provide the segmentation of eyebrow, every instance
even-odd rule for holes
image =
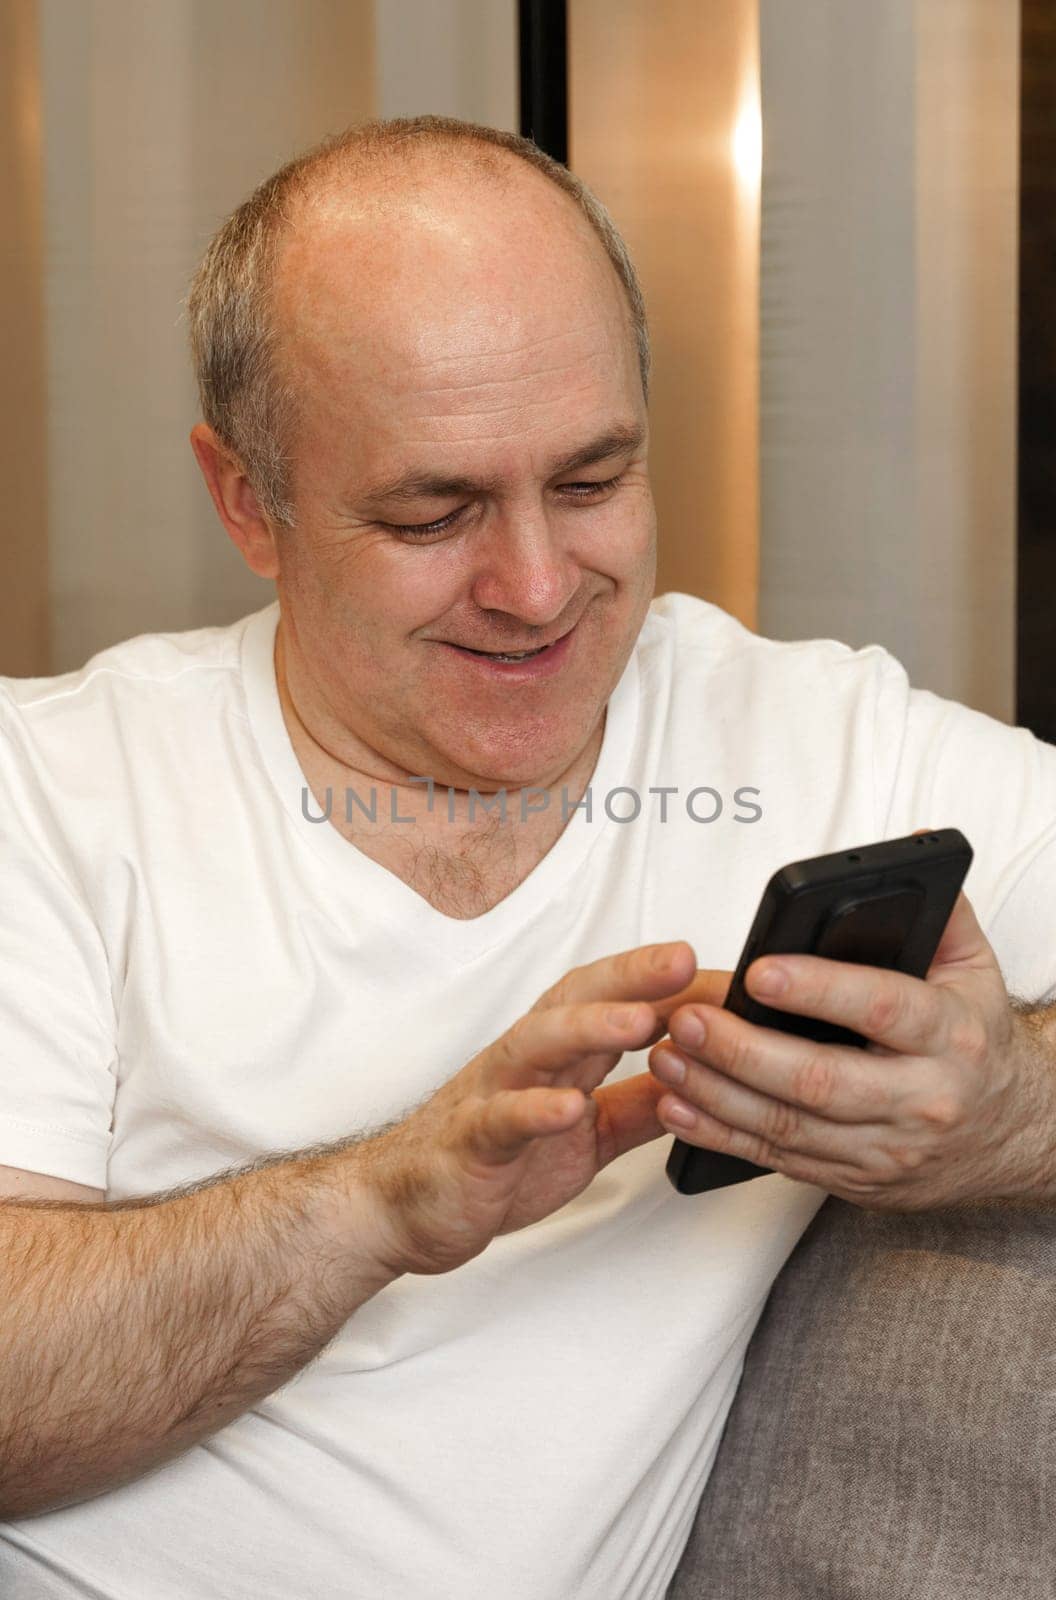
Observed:
[[[380,502],[408,502],[421,498],[440,498],[493,492],[501,483],[501,479],[477,479],[423,470],[412,469],[392,481],[372,485],[352,497],[357,504],[372,504]],[[644,429],[639,423],[618,423],[586,444],[550,462],[548,477],[579,469],[620,454],[636,451],[644,441]]]

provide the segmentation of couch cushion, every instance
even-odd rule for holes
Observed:
[[[1009,1204],[914,1214],[880,1214],[831,1199],[821,1208],[775,1285],[747,1354],[744,1376],[682,1561],[667,1600],[942,1600],[1053,1600],[1056,1579],[1056,1210],[1028,1210]]]

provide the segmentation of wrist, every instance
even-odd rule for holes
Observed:
[[[342,1152],[327,1163],[327,1189],[330,1201],[328,1230],[347,1269],[369,1294],[374,1294],[409,1270],[396,1246],[395,1233],[372,1171],[371,1140]]]
[[[1014,1081],[1019,1089],[1015,1131],[1010,1141],[1014,1151],[1012,1188],[1008,1197],[1026,1203],[1050,1203],[1056,1200],[1056,1007],[1040,1007],[1012,1000],[1012,1046],[1014,1066]]]

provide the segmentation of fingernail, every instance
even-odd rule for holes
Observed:
[[[696,1114],[681,1101],[668,1102],[665,1115],[665,1120],[687,1129],[692,1127],[696,1120]]]
[[[633,1005],[624,1005],[610,1006],[605,1013],[607,1022],[618,1027],[628,1026],[638,1017],[638,1006]]]
[[[671,960],[671,951],[666,947],[661,946],[655,949],[651,955],[650,964],[652,969],[656,971],[661,971],[665,970],[670,966]]]
[[[680,1056],[666,1049],[662,1049],[655,1054],[652,1063],[654,1072],[665,1081],[676,1083],[682,1083],[685,1077],[685,1062]]]
[[[780,994],[788,988],[788,978],[786,972],[778,966],[768,966],[763,967],[753,974],[753,981],[751,986],[757,994],[768,996],[775,996]]]
[[[706,1026],[698,1014],[691,1012],[679,1015],[675,1029],[675,1035],[678,1041],[690,1047],[696,1047],[703,1043],[707,1032]]]

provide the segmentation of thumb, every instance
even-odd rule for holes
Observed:
[[[592,1097],[597,1106],[596,1138],[597,1144],[597,1162],[599,1170],[625,1152],[669,1132],[658,1119],[655,1108],[660,1096],[668,1090],[648,1072],[637,1076],[601,1086],[593,1091]]]
[[[725,1001],[733,974],[730,969],[698,969],[694,978],[684,988],[672,995],[650,1000],[649,1004],[659,1020],[659,1028],[640,1048],[647,1048],[666,1035],[670,1018],[679,1007],[686,1004],[701,1003],[722,1006]]]
[[[975,916],[973,908],[962,890],[958,895],[928,971],[928,976],[937,976],[940,967],[996,965],[996,958]],[[933,831],[927,828],[914,829],[913,834],[923,834]]]
[[[971,904],[962,890],[958,895],[929,970],[929,976],[938,976],[940,970],[955,967],[977,967],[994,965],[996,960],[992,949],[977,919]]]

